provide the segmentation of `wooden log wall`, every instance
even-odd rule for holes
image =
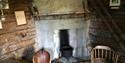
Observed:
[[[90,26],[89,33],[90,37],[90,41],[93,47],[96,45],[106,45],[111,47],[118,51],[119,51],[120,59],[119,58],[119,63],[124,63],[125,61],[122,59],[125,59],[125,57],[123,49],[125,45],[125,43],[121,43],[120,39],[119,41],[116,41],[116,40],[113,35],[116,34],[119,36],[116,36],[121,38],[117,33],[113,33],[109,30],[108,26],[104,23],[104,19],[105,21],[106,23],[106,19],[101,18],[100,16],[95,16],[91,18]],[[122,33],[123,38],[125,33],[125,31],[124,26],[125,28],[125,20],[124,22],[125,18],[125,13],[123,11],[125,10],[122,8],[125,8],[125,6],[121,5],[120,9],[115,10],[109,9],[108,11],[111,15],[112,19],[116,24],[121,31]],[[110,21],[107,20],[108,24],[113,25]],[[101,11],[103,14],[104,11],[105,10]],[[117,29],[116,29],[112,31],[117,31]],[[118,44],[122,44],[122,46],[120,45]],[[110,27],[113,28],[113,26]],[[102,6],[101,8],[103,8]],[[105,17],[107,17],[106,15]]]
[[[108,44],[109,46],[116,47],[118,44],[117,38],[116,37],[118,34],[118,32],[120,36],[122,31],[123,32],[124,32],[123,28],[120,28],[125,26],[123,25],[125,22],[124,23],[124,18],[125,14],[120,14],[124,12],[123,11],[122,7],[124,7],[122,3],[120,9],[110,9],[108,4],[106,3],[110,2],[106,0],[98,1],[100,0],[96,0],[97,2],[98,3],[93,3],[92,5],[92,1],[88,1],[91,2],[90,6],[91,6],[90,8],[94,15],[95,13],[96,15],[94,19],[94,20],[91,21],[90,30],[91,30],[90,32],[90,36],[92,36],[91,40],[92,38],[94,41],[95,42],[100,42],[97,44],[101,44],[103,45]],[[98,39],[100,40],[99,41],[97,40],[94,39]],[[93,9],[93,10],[91,9],[92,7]],[[96,11],[96,13],[93,12]],[[92,31],[93,29],[94,31],[94,32]],[[109,43],[111,42],[111,45]],[[119,24],[121,23],[122,25]],[[117,44],[117,45],[116,45],[113,44]],[[115,46],[111,46],[113,45],[114,45]],[[111,17],[110,15],[111,13]],[[102,38],[100,39],[98,38]],[[108,42],[109,40],[110,42]],[[99,4],[100,3],[102,4]],[[94,35],[94,38],[93,37]]]
[[[93,47],[97,45],[106,45],[112,47],[116,46],[118,44],[116,44],[111,32],[109,30],[107,26],[105,25],[107,24],[103,24],[105,23],[101,20],[103,19],[97,18],[90,18],[93,20],[91,20],[89,28],[91,28],[89,30],[90,42],[92,45],[91,46]]]
[[[4,12],[6,16],[6,20],[7,21],[3,22],[2,21],[3,29],[0,29],[0,60],[13,56],[16,54],[19,56],[22,56],[26,54],[23,54],[25,49],[29,47],[32,47],[35,42],[35,27],[34,22],[31,15],[29,7],[30,7],[30,1],[26,0],[9,0],[9,3],[10,9],[6,10],[4,10]],[[18,26],[16,22],[15,14],[13,13],[16,11],[24,11],[25,13],[27,24]]]

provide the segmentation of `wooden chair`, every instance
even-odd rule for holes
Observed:
[[[117,53],[110,48],[111,47],[105,46],[101,46],[99,45],[97,46],[92,49],[91,56],[91,63],[117,63],[118,59],[118,53]]]

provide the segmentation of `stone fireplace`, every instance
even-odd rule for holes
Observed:
[[[69,36],[67,40],[69,40],[69,44],[72,48],[73,46],[74,51],[73,49],[73,55],[74,57],[83,58],[87,58],[89,55],[88,51],[86,46],[88,41],[87,40],[87,33],[88,21],[85,21],[84,18],[74,18],[72,19],[60,19],[46,20],[48,19],[44,20],[37,21],[35,22],[36,26],[36,30],[37,34],[35,35],[37,35],[36,42],[36,50],[41,48],[43,47],[47,50],[48,50],[50,54],[52,59],[60,57],[59,56],[59,52],[60,52],[59,50],[61,46],[60,44],[59,33],[61,30],[65,30],[65,31],[67,30]]]

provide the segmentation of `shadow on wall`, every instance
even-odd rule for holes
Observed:
[[[17,53],[17,55],[16,56],[15,55],[13,57],[10,57],[10,58],[5,58],[5,59],[0,60],[0,63],[32,63],[32,57],[34,53],[34,47],[33,46],[28,47],[22,51],[23,53],[22,54],[19,54]],[[22,55],[22,57],[19,56]],[[24,52],[23,52],[24,51]],[[20,52],[19,53],[20,53]],[[10,53],[11,54],[11,53]]]
[[[26,48],[23,54],[22,60],[24,60],[28,62],[28,63],[32,63],[32,59],[33,55],[35,52],[34,53],[34,48],[35,47],[31,46],[27,48]]]

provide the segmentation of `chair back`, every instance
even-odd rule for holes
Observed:
[[[117,63],[118,59],[118,53],[111,49],[110,47],[106,46],[99,45],[97,46],[92,49],[91,56],[91,63]]]

